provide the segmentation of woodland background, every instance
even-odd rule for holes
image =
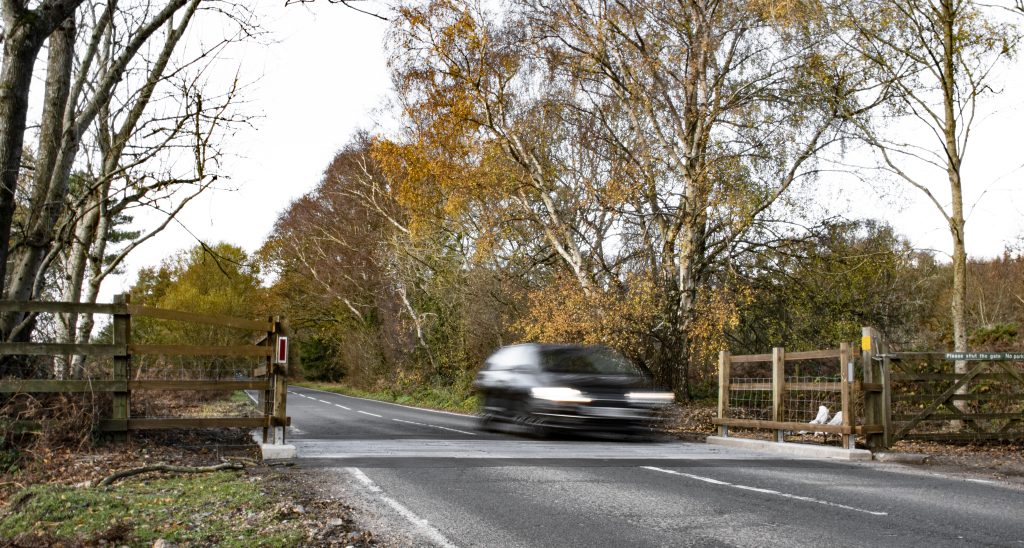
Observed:
[[[978,106],[1000,90],[992,72],[1015,58],[1021,35],[1022,5],[990,6],[962,0],[708,0],[621,2],[513,0],[501,3],[433,0],[389,7],[389,53],[396,94],[392,108],[403,124],[395,133],[358,135],[329,163],[318,186],[283,210],[264,246],[250,254],[230,243],[204,243],[141,271],[130,292],[134,303],[247,317],[283,314],[293,327],[305,379],[339,381],[370,390],[438,390],[467,398],[473,374],[496,347],[526,340],[605,344],[623,352],[683,399],[710,396],[718,352],[760,353],[775,345],[797,350],[829,347],[858,338],[861,326],[873,325],[905,349],[1018,349],[1024,316],[1024,240],[1008,242],[1002,257],[970,259],[964,244],[965,220],[961,172]],[[236,83],[218,89],[205,73],[225,44],[259,39],[260,32],[244,5],[200,0],[124,3],[47,0],[34,5],[4,1],[4,60],[0,103],[1,261],[6,300],[96,301],[102,283],[130,251],[167,226],[191,198],[216,184],[219,149],[238,124],[250,124]],[[949,225],[952,255],[919,249],[883,222],[838,216],[821,190],[850,177],[883,185],[903,185],[931,204]],[[4,313],[0,326],[4,340],[89,341],[108,336],[88,315],[42,316]],[[48,363],[4,360],[0,376],[84,376],[90,366],[77,356]],[[196,17],[230,28],[221,42],[198,47],[180,40]],[[139,325],[138,340],[194,341],[215,335]],[[29,87],[42,70],[46,101],[40,120],[26,120]],[[144,227],[132,215],[143,206],[164,212],[163,221]]]

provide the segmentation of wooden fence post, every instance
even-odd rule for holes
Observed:
[[[879,352],[879,333],[873,327],[862,327],[861,347],[862,353],[863,382],[865,385],[878,383],[882,381],[882,377],[880,361],[875,358]],[[865,425],[877,426],[885,424],[885,411],[883,403],[883,394],[872,389],[864,391],[865,405]],[[882,433],[866,433],[866,443],[871,450],[884,448],[886,435]]]
[[[287,417],[286,411],[287,393],[287,383],[288,361],[284,363],[275,364],[273,383],[274,392],[273,413],[275,427],[274,443],[285,444],[285,429]],[[285,324],[279,317],[274,317],[274,328],[276,333],[281,336],[288,336],[288,332]],[[275,353],[279,351],[275,344]],[[286,356],[286,360],[290,359]]]
[[[852,421],[850,401],[850,385],[852,378],[852,365],[850,361],[850,352],[849,343],[843,342],[840,345],[840,360],[841,398],[842,426],[846,427],[852,425]],[[841,443],[843,448],[852,449],[855,447],[855,435],[844,433],[841,436]]]
[[[130,415],[130,392],[128,388],[128,382],[130,378],[131,358],[129,347],[131,343],[131,317],[129,312],[126,308],[122,313],[114,313],[112,326],[113,344],[118,347],[118,355],[113,356],[113,363],[112,380],[124,383],[123,391],[116,391],[112,393],[112,412],[111,416],[113,428],[112,436],[115,440],[123,441],[127,438],[128,422]],[[130,294],[119,294],[114,296],[113,303],[119,305],[130,305]]]
[[[718,419],[725,419],[728,413],[729,401],[729,387],[731,364],[731,356],[729,351],[724,350],[720,352],[718,371],[719,378]],[[728,437],[728,425],[719,425],[719,435],[723,437]]]
[[[271,434],[274,400],[274,391],[275,362],[274,358],[275,352],[275,342],[274,338],[276,327],[275,318],[271,316],[267,318],[271,328],[266,334],[264,343],[270,350],[269,355],[265,359],[266,366],[265,371],[266,378],[268,385],[261,395],[261,408],[263,412],[264,424],[262,431],[262,442],[266,444],[271,442]]]
[[[772,420],[778,422],[784,422],[784,402],[783,398],[785,391],[785,378],[784,374],[785,364],[785,351],[783,347],[774,347],[772,351]],[[776,442],[784,442],[784,430],[778,429],[776,432]]]

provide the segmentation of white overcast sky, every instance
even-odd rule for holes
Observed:
[[[377,129],[381,123],[380,109],[390,89],[383,43],[387,23],[325,1],[285,7],[283,0],[258,2],[262,23],[275,40],[267,46],[251,45],[234,54],[223,69],[231,73],[237,67],[244,81],[253,82],[246,93],[248,111],[259,114],[252,127],[235,135],[224,147],[231,155],[220,170],[237,190],[211,192],[193,202],[180,218],[191,233],[207,242],[228,241],[253,252],[271,232],[276,217],[291,201],[315,187],[332,156],[360,129]],[[992,100],[990,112],[977,122],[964,165],[965,206],[968,212],[968,250],[972,257],[990,257],[1000,254],[1006,245],[1024,235],[1024,176],[1021,132],[1024,128],[1024,71],[1018,66],[1007,72],[1004,93]],[[835,213],[885,218],[919,247],[933,249],[941,254],[950,252],[949,233],[940,214],[916,192],[908,190],[879,203],[869,184],[845,184],[840,191],[833,190]],[[174,226],[136,251],[128,260],[126,276],[107,281],[104,296],[119,292],[130,285],[138,268],[154,265],[175,252],[195,245],[195,239],[182,229]]]

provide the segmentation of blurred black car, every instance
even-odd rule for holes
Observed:
[[[482,399],[481,425],[482,429],[493,429],[498,422],[514,423],[527,426],[536,433],[543,435],[558,430],[577,430],[589,432],[641,434],[648,433],[656,421],[657,410],[673,401],[673,393],[654,389],[649,378],[624,357],[606,347],[544,344],[522,344],[501,348],[488,358],[472,384]]]

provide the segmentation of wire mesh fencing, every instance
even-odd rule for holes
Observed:
[[[261,416],[262,412],[251,399],[258,399],[257,390],[243,391],[235,389],[215,390],[200,390],[187,389],[183,390],[133,390],[131,401],[131,416],[141,418],[171,418],[185,415],[195,417],[216,417],[230,415],[250,417]],[[266,358],[252,357],[146,355],[133,357],[130,376],[136,381],[173,381],[202,383],[220,381],[254,381],[253,371],[266,364]]]
[[[54,326],[59,315],[106,315],[112,318],[90,342],[54,342],[68,339],[43,329],[40,336],[28,342],[0,342],[0,355],[8,365],[0,382],[0,399],[38,394],[101,394],[110,402],[99,421],[98,429],[120,435],[133,430],[184,428],[263,427],[265,440],[269,428],[280,430],[289,423],[286,414],[287,375],[286,359],[276,356],[274,344],[287,348],[286,328],[278,318],[255,320],[133,305],[127,295],[117,295],[112,303],[29,302],[0,301],[0,311],[14,311],[38,317],[43,326]],[[256,391],[262,404],[255,407],[237,405],[250,397],[244,391]]]
[[[863,398],[856,394],[852,380],[859,369],[847,344],[835,350],[787,353],[779,347],[771,354],[739,356],[722,355],[720,394],[721,415],[716,421],[724,435],[736,434],[742,437],[773,438],[779,441],[800,441],[836,444],[852,444],[850,438],[857,420],[863,413]]]

